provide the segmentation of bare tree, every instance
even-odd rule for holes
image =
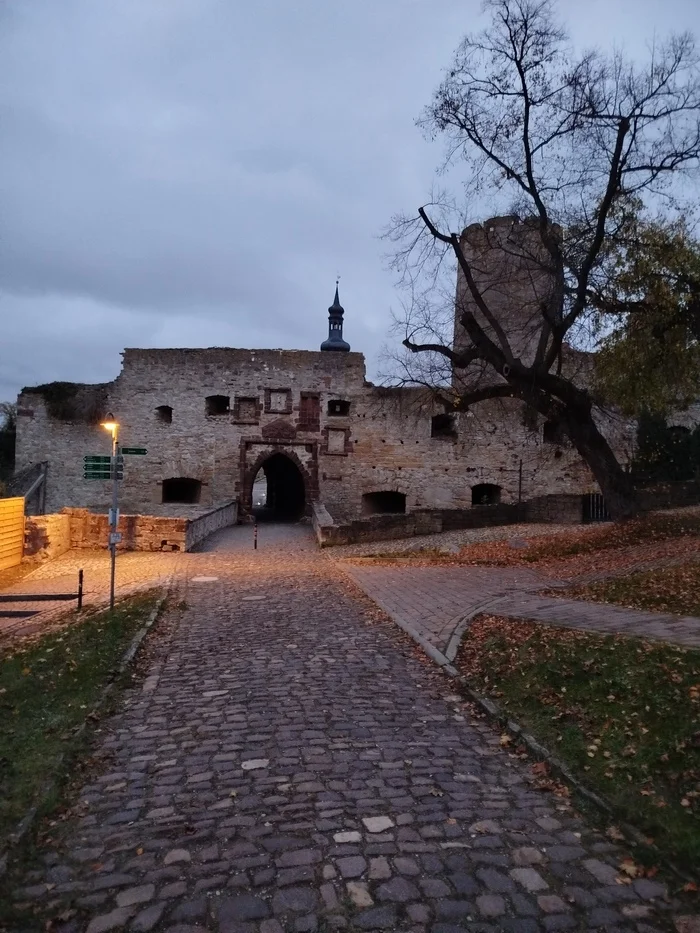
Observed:
[[[491,24],[480,34],[463,39],[453,63],[420,122],[427,133],[448,140],[447,166],[458,163],[467,168],[466,204],[497,202],[526,218],[526,224],[509,223],[489,230],[468,228],[463,235],[450,232],[454,217],[444,196],[418,211],[418,216],[396,218],[391,234],[396,243],[395,262],[411,295],[403,321],[405,347],[419,358],[448,361],[453,376],[449,387],[438,388],[446,404],[459,411],[493,398],[517,399],[559,426],[588,464],[616,518],[632,515],[637,507],[629,479],[596,423],[594,398],[568,350],[597,313],[593,299],[606,280],[627,204],[668,214],[684,208],[685,178],[700,167],[700,71],[692,37],[684,33],[650,49],[647,62],[639,66],[618,52],[608,56],[594,50],[576,57],[557,19],[552,0],[486,0]],[[455,333],[445,333],[439,272],[450,257],[458,272]],[[424,382],[432,364],[422,363],[418,382]],[[511,287],[508,307],[502,294],[510,279]],[[494,249],[500,256],[494,270]]]

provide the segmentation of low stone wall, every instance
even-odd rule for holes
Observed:
[[[142,515],[120,515],[117,530],[122,534],[122,540],[117,546],[118,551],[158,551],[165,550],[182,551],[186,550],[186,533],[188,520],[184,518],[172,518]],[[108,516],[103,513],[93,513],[85,509],[69,509],[65,511],[70,515],[71,547],[81,549],[99,549],[107,547],[109,528]]]
[[[512,524],[525,520],[525,503],[521,505],[513,504],[481,505],[466,509],[446,509],[440,511],[442,522],[442,531],[448,531],[473,528]]]
[[[185,535],[185,550],[189,551],[194,549],[197,545],[219,529],[236,524],[238,516],[238,501],[233,500],[196,518],[188,520]]]
[[[70,517],[67,513],[56,513],[47,515],[35,516],[27,516],[25,522],[24,560],[38,562],[56,558],[71,548]]]
[[[218,529],[235,524],[237,519],[237,501],[230,501],[220,506],[204,511],[195,517],[132,515],[121,515],[117,527],[123,538],[117,547],[121,551],[189,551]],[[28,518],[26,523],[25,544],[25,557],[34,560],[52,559],[71,548],[100,549],[107,547],[109,528],[107,514],[93,513],[86,509],[65,509],[60,513]]]
[[[370,541],[387,540],[410,536],[436,533],[442,530],[442,520],[440,511],[420,510],[405,514],[388,514],[376,515],[342,524],[336,524],[324,506],[315,502],[312,506],[312,523],[318,542],[321,547]]]
[[[583,498],[581,494],[555,494],[533,498],[524,502],[524,516],[522,520],[532,523],[581,524],[583,517]]]
[[[336,522],[322,503],[314,503],[312,509],[312,523],[318,542],[321,547],[393,539],[456,530],[522,523],[545,523],[578,524],[582,522],[582,496],[577,494],[538,497],[519,504],[501,504],[489,506],[477,506],[465,509],[418,510],[405,514],[389,514],[377,515],[344,523]]]

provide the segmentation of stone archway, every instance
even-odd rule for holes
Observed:
[[[299,521],[308,510],[310,503],[308,476],[295,455],[286,451],[273,451],[258,458],[248,472],[248,499],[251,509],[259,519],[273,521]],[[266,487],[266,500],[264,506],[256,508],[252,500],[252,490],[257,478],[261,480],[261,474],[264,478]]]

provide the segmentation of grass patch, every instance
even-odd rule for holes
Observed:
[[[523,560],[529,562],[601,552],[626,547],[657,543],[671,539],[700,536],[700,512],[695,510],[687,513],[657,513],[624,523],[606,523],[593,529],[589,528],[575,532],[540,539],[522,553]]]
[[[525,536],[521,532],[515,538],[506,525],[503,529],[503,537],[493,540],[477,541],[463,545],[457,554],[446,552],[438,547],[427,547],[406,551],[389,550],[364,556],[378,560],[411,559],[415,561],[454,565],[515,566],[525,564],[537,564],[554,567],[580,557],[596,568],[596,557],[600,554],[608,564],[615,553],[631,548],[663,551],[673,547],[673,542],[685,542],[689,549],[697,550],[700,533],[700,509],[694,509],[681,512],[656,513],[623,523],[605,523],[598,525],[576,526],[562,533]]]
[[[690,562],[676,567],[635,573],[588,585],[572,588],[566,595],[587,600],[616,604],[630,608],[668,612],[683,615],[700,616],[700,562]]]
[[[76,732],[96,705],[106,684],[114,677],[122,656],[137,630],[142,627],[159,598],[158,592],[149,592],[129,599],[117,606],[114,612],[104,611],[89,616],[82,621],[42,638],[27,647],[5,655],[0,661],[0,847],[30,807],[41,802],[42,791],[51,780],[61,784],[67,770],[66,764],[82,743]],[[47,807],[57,802],[54,794]]]
[[[471,625],[456,662],[476,690],[497,699],[503,709],[571,767],[572,771],[613,805],[618,819],[637,826],[663,856],[687,870],[700,865],[700,651],[613,636],[603,636],[483,615]],[[648,864],[658,857],[652,848],[645,855]]]

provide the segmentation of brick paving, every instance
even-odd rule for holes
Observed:
[[[389,930],[425,933],[593,930],[644,933],[670,929],[674,905],[661,882],[645,879],[617,883],[621,850],[585,823],[564,800],[531,785],[529,768],[499,745],[499,737],[451,692],[449,681],[318,552],[307,528],[262,526],[260,550],[252,553],[247,528],[219,532],[204,554],[183,555],[177,595],[148,645],[149,666],[141,683],[127,691],[119,712],[103,724],[96,766],[56,844],[44,852],[44,868],[30,873],[15,894],[21,902],[51,904],[56,914],[69,904],[80,913],[51,929],[63,933],[104,933],[111,930],[174,933],[272,933],[344,930]]]
[[[75,549],[39,566],[19,581],[2,589],[3,593],[28,594],[77,593],[79,569],[84,569],[84,607],[106,604],[109,599],[110,557],[106,550],[95,551]],[[117,599],[140,590],[167,585],[173,576],[185,565],[182,560],[185,555],[163,552],[130,552],[118,554],[115,593]],[[24,619],[12,618],[0,620],[0,645],[14,639],[39,632],[67,613],[74,611],[76,602],[49,601],[40,603],[16,602],[5,604],[4,608],[22,610],[41,610],[38,614]]]
[[[416,632],[450,660],[454,658],[460,638],[467,629],[469,619],[479,612],[486,611],[505,616],[595,632],[624,634],[672,642],[687,647],[700,647],[700,619],[625,608],[607,604],[540,595],[539,591],[552,585],[551,579],[541,576],[533,569],[462,566],[427,566],[364,564],[341,561],[340,565],[365,593],[398,622]]]

